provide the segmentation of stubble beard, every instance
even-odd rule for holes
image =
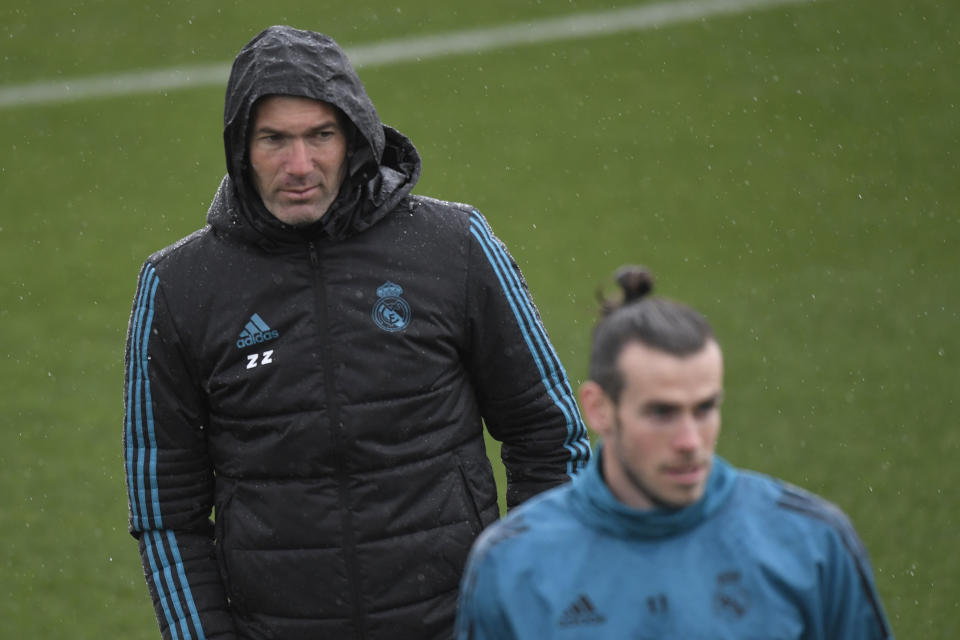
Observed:
[[[639,473],[637,473],[622,453],[623,447],[618,445],[616,458],[622,473],[634,490],[643,495],[655,508],[676,510],[691,505],[694,501],[677,503],[669,501],[649,487],[643,480]],[[622,439],[623,427],[618,417],[614,417],[615,433],[618,439]]]

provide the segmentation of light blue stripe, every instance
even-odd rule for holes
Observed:
[[[492,234],[485,220],[480,213],[474,210],[475,219],[481,232],[498,257],[501,268],[513,284],[514,295],[524,302],[523,309],[529,322],[537,331],[538,343],[551,365],[550,374],[557,386],[561,386],[565,392],[558,401],[556,396],[552,396],[559,406],[562,401],[569,411],[567,414],[568,436],[565,444],[569,447],[576,447],[576,454],[567,469],[582,469],[589,456],[589,441],[586,434],[586,428],[581,419],[572,391],[568,385],[566,372],[551,345],[544,329],[524,292],[519,276],[511,267],[510,259],[505,250]]]
[[[154,583],[158,593],[158,597],[166,620],[172,636],[173,640],[179,640],[179,636],[175,622],[171,616],[169,605],[169,599],[163,585],[163,578],[160,571],[158,570],[153,551],[156,547],[156,543],[153,539],[154,532],[147,532],[145,539],[145,552],[148,558]],[[162,554],[162,543],[159,550]]]
[[[145,449],[145,435],[143,431],[142,406],[142,375],[140,369],[142,349],[141,335],[148,293],[154,274],[152,267],[146,271],[142,289],[135,334],[133,341],[135,348],[134,358],[131,364],[134,373],[133,428],[136,436],[138,456],[136,469],[134,471],[137,482],[137,500],[139,515],[139,529],[145,529],[149,525],[146,521],[147,511],[143,470]]]
[[[519,322],[524,323],[534,331],[537,344],[537,360],[542,376],[546,378],[548,373],[542,366],[541,353],[545,356],[549,355],[542,329],[537,321],[533,310],[529,308],[529,299],[524,293],[521,284],[511,266],[510,260],[497,240],[491,235],[487,226],[482,220],[475,220],[474,224],[479,234],[474,234],[484,246],[484,250],[500,280],[506,294],[509,299],[520,301],[520,312],[524,318],[517,317]],[[549,376],[552,382],[549,386],[556,386],[559,382],[554,362],[549,362],[550,369]],[[503,281],[509,279],[509,285]]]
[[[162,553],[162,568],[164,577],[170,593],[170,599],[173,603],[176,614],[185,639],[191,637],[186,618],[181,605],[179,596],[176,596],[176,589],[172,573],[170,567],[170,563],[166,553],[163,549],[161,534],[157,531],[151,531],[150,535],[155,536],[157,547]]]
[[[475,221],[484,241],[489,246],[495,257],[487,252],[488,257],[501,279],[501,285],[506,289],[500,274],[504,274],[512,283],[511,291],[507,291],[508,295],[512,294],[522,302],[521,309],[527,322],[536,332],[538,345],[547,357],[551,367],[550,375],[555,385],[550,384],[539,359],[537,360],[544,383],[555,403],[565,415],[567,426],[567,436],[563,445],[573,453],[566,469],[570,476],[577,469],[582,468],[586,456],[582,448],[582,434],[586,432],[573,400],[572,392],[566,384],[566,375],[562,368],[545,335],[545,331],[536,316],[529,299],[525,294],[518,276],[512,268],[509,257],[500,243],[496,241],[479,212],[473,212],[479,217]],[[555,386],[562,386],[566,393],[559,397],[554,393]],[[562,371],[563,378],[558,378],[557,367]],[[524,321],[518,317],[519,323]]]
[[[149,296],[148,316],[143,331],[143,344],[142,369],[143,373],[144,403],[147,423],[148,443],[150,458],[149,477],[151,489],[152,514],[155,528],[162,528],[162,521],[159,503],[159,491],[157,479],[157,447],[149,376],[147,371],[149,356],[148,347],[155,307],[154,306],[156,291],[159,285],[159,279],[154,277]]]
[[[567,434],[563,445],[570,453],[570,459],[567,463],[567,474],[572,476],[572,462],[578,454],[569,444],[573,431],[568,409],[560,402],[555,393],[553,386],[547,379],[547,375],[540,355],[533,343],[527,325],[512,296],[508,286],[495,262],[495,258],[491,254],[491,250],[477,232],[471,231],[479,241],[484,252],[491,264],[505,294],[516,319],[529,351],[541,375],[541,381],[550,396],[565,418]]]
[[[149,451],[150,445],[145,420],[144,394],[147,377],[145,362],[148,355],[144,343],[144,333],[149,331],[144,317],[152,304],[151,295],[153,284],[157,279],[155,271],[151,268],[146,282],[140,322],[137,338],[137,381],[135,389],[136,399],[136,425],[140,443],[137,469],[139,482],[138,495],[141,507],[141,528],[145,530],[150,528],[150,510],[147,503],[147,494],[146,455]]]
[[[139,279],[137,292],[134,302],[134,309],[131,316],[131,325],[128,331],[128,357],[126,411],[125,423],[126,437],[126,453],[125,464],[127,476],[128,498],[130,503],[132,523],[136,528],[140,528],[139,517],[140,509],[138,504],[133,469],[133,455],[136,441],[132,418],[135,404],[133,394],[133,387],[135,376],[135,365],[138,360],[136,338],[139,334],[139,325],[144,288],[142,271]]]
[[[141,507],[140,528],[144,530],[150,528],[150,510],[147,504],[147,480],[155,481],[155,472],[147,476],[145,470],[145,452],[155,457],[155,439],[152,433],[152,411],[147,368],[149,335],[152,323],[154,297],[159,281],[152,266],[144,283],[144,298],[141,305],[141,320],[138,324],[138,334],[135,341],[137,348],[137,368],[135,398],[137,431],[140,436],[140,448],[141,454],[138,458],[138,476],[140,480],[138,495]],[[151,500],[151,505],[156,510],[157,506],[156,501]],[[157,522],[157,514],[154,510],[154,521]],[[154,483],[152,491],[157,491]],[[151,468],[155,470],[155,461]]]
[[[556,355],[546,338],[544,330],[536,315],[517,275],[510,265],[510,260],[502,246],[492,235],[487,224],[479,212],[473,211],[471,232],[479,242],[492,267],[502,287],[533,358],[540,372],[543,383],[555,404],[565,416],[567,428],[567,436],[563,446],[572,454],[567,464],[567,472],[570,476],[583,465],[585,455],[582,449],[582,435],[586,432],[575,405],[571,409],[572,393],[566,381],[566,375]],[[558,397],[555,387],[561,387],[567,392],[562,397]],[[541,354],[546,357],[550,368],[548,377]],[[531,330],[536,340],[536,346],[531,336]],[[519,308],[515,301],[519,301]]]
[[[138,506],[137,527],[142,530],[149,527],[144,478],[144,455],[145,449],[143,427],[143,415],[142,394],[144,373],[143,364],[145,357],[142,340],[144,316],[147,312],[148,300],[156,278],[155,271],[152,266],[146,265],[141,278],[141,289],[137,315],[132,342],[133,351],[131,355],[131,382],[133,396],[132,401],[133,412],[131,428],[136,435],[137,447],[139,454],[135,474],[132,468],[131,472],[138,481],[135,499],[132,495],[132,501]]]
[[[149,342],[155,311],[155,304],[159,281],[154,268],[147,264],[141,276],[141,285],[136,304],[135,320],[131,331],[130,380],[128,394],[133,394],[132,410],[128,409],[128,429],[138,435],[141,443],[139,447],[139,501],[141,512],[137,515],[139,528],[145,531],[146,552],[165,618],[173,639],[192,638],[187,617],[181,605],[171,568],[175,564],[192,621],[202,639],[204,637],[197,610],[185,574],[175,536],[171,530],[167,534],[175,562],[169,562],[160,532],[151,530],[150,515],[146,502],[146,480],[150,482],[150,504],[154,528],[162,527],[157,478],[157,445],[148,367],[149,357]],[[149,454],[149,466],[144,477],[145,454]],[[127,444],[128,457],[132,458],[134,446]],[[133,468],[130,464],[129,481],[133,479]],[[139,502],[131,497],[132,504]]]
[[[578,409],[567,381],[567,375],[559,359],[546,336],[545,331],[536,316],[536,312],[531,307],[529,299],[524,293],[519,277],[510,266],[510,260],[502,246],[497,242],[482,216],[479,212],[474,211],[475,219],[484,236],[495,250],[500,260],[503,270],[511,279],[515,293],[521,300],[525,301],[524,310],[527,314],[528,320],[538,331],[539,343],[543,351],[551,363],[551,376],[558,386],[562,385],[566,393],[561,397],[572,414],[568,414],[568,427],[570,415],[576,416],[573,422],[575,430],[569,433],[567,443],[580,449],[579,453],[582,457],[575,461],[578,469],[582,467],[589,454],[589,441],[586,434],[586,428],[580,417]]]
[[[199,634],[199,640],[206,640],[189,584],[183,568],[183,564],[176,539],[172,531],[167,531],[167,535],[171,550],[173,554],[177,569],[180,581],[183,586],[183,592],[185,601],[188,607],[195,627]]]

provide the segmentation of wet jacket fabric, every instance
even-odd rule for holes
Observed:
[[[683,639],[883,639],[893,637],[876,590],[869,558],[849,521],[839,509],[814,495],[760,474],[738,470],[717,457],[703,498],[683,510],[634,510],[622,504],[611,494],[600,473],[601,450],[574,482],[534,498],[485,531],[475,544],[464,580],[456,637],[460,640],[582,638]]]
[[[163,638],[447,638],[451,635],[460,575],[473,539],[498,516],[495,484],[485,451],[482,422],[502,445],[510,507],[569,479],[589,460],[589,445],[564,370],[556,357],[517,265],[475,208],[410,194],[420,172],[420,159],[410,141],[381,122],[343,53],[322,35],[271,27],[238,55],[227,91],[224,136],[229,168],[209,208],[206,227],[149,257],[140,273],[127,336],[124,445],[131,533],[138,539],[145,573]],[[356,125],[348,177],[337,200],[320,221],[307,228],[291,228],[271,216],[251,189],[245,139],[255,100],[273,92],[330,101]]]

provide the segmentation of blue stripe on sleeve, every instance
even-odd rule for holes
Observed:
[[[181,640],[178,631],[170,610],[170,599],[164,586],[166,582],[154,556],[155,552],[164,555],[161,542],[159,546],[154,538],[155,532],[148,532],[144,538],[146,548],[145,553],[148,558],[149,563],[153,580],[164,615],[173,640]]]
[[[183,593],[185,601],[189,609],[192,622],[198,633],[199,640],[205,640],[205,636],[200,622],[199,617],[189,584],[183,568],[183,564],[176,539],[172,531],[167,531],[167,537],[174,559],[180,581],[183,586]]]
[[[159,494],[156,479],[156,442],[149,377],[147,370],[149,341],[154,313],[156,292],[159,284],[154,268],[148,264],[143,268],[131,333],[131,349],[129,366],[130,388],[128,392],[128,434],[134,437],[128,437],[128,483],[135,527],[141,530],[149,528],[152,514],[153,526],[162,527],[159,505]],[[147,455],[149,458],[149,467],[145,468]],[[136,463],[132,463],[135,453]],[[149,490],[149,505],[147,496]]]
[[[147,371],[148,363],[148,346],[153,320],[155,295],[160,281],[155,276],[150,288],[148,314],[143,331],[142,366],[144,397],[144,407],[148,436],[148,449],[150,454],[149,475],[151,494],[151,505],[154,522],[154,526],[158,528],[162,527],[162,522],[159,504],[159,492],[157,480],[157,447],[149,376]]]
[[[530,299],[526,294],[518,275],[512,267],[512,262],[501,243],[494,237],[486,221],[479,212],[473,211],[471,215],[471,233],[478,241],[497,277],[540,374],[543,383],[549,394],[566,419],[567,432],[564,447],[572,454],[567,464],[567,473],[571,476],[584,466],[589,457],[589,441],[564,370],[547,337]],[[557,396],[556,387],[561,389],[563,395]]]
[[[129,501],[132,524],[139,529],[139,506],[136,499],[137,491],[134,481],[133,467],[134,463],[134,452],[136,448],[136,439],[132,424],[132,418],[134,407],[133,395],[134,373],[134,363],[136,359],[134,337],[137,333],[140,303],[142,292],[142,272],[141,278],[138,282],[138,288],[136,293],[128,331],[127,376],[127,384],[125,400],[125,422],[124,426],[125,444],[125,466]]]
[[[158,529],[162,527],[157,470],[157,445],[148,367],[149,361],[149,343],[155,311],[155,304],[159,281],[155,269],[147,263],[143,268],[131,318],[126,415],[126,469],[132,521],[134,528],[144,532],[145,551],[164,617],[174,640],[205,639],[199,616],[185,572],[176,538],[172,531],[165,531],[167,545]],[[190,629],[191,624],[197,632],[195,636]],[[173,574],[172,567],[176,569],[176,579]]]
[[[180,598],[177,594],[176,584],[173,577],[171,569],[171,564],[162,540],[160,532],[151,530],[150,535],[155,539],[157,551],[162,554],[162,571],[165,583],[168,585],[170,600],[172,601],[184,638],[190,638],[191,636],[181,604]],[[172,536],[172,531],[167,533]]]
[[[152,297],[155,293],[156,274],[152,266],[147,263],[142,270],[129,333],[130,349],[128,366],[127,415],[127,468],[132,520],[134,527],[141,530],[148,528],[145,479],[143,473],[144,458],[146,447],[143,431],[143,417],[142,393],[145,372],[144,361],[146,357],[144,346],[142,342],[144,319],[148,307],[152,307]]]

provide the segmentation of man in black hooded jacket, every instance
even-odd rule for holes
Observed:
[[[141,270],[127,336],[124,447],[131,533],[138,539],[145,574],[163,638],[447,638],[452,634],[459,579],[473,538],[498,516],[495,485],[485,450],[482,423],[501,444],[510,507],[573,476],[590,458],[588,438],[563,369],[548,339],[518,266],[473,207],[410,194],[420,174],[420,158],[408,139],[382,122],[340,46],[323,34],[271,26],[248,43],[236,57],[226,91],[224,139],[228,171],[208,211],[206,227],[149,257]]]

